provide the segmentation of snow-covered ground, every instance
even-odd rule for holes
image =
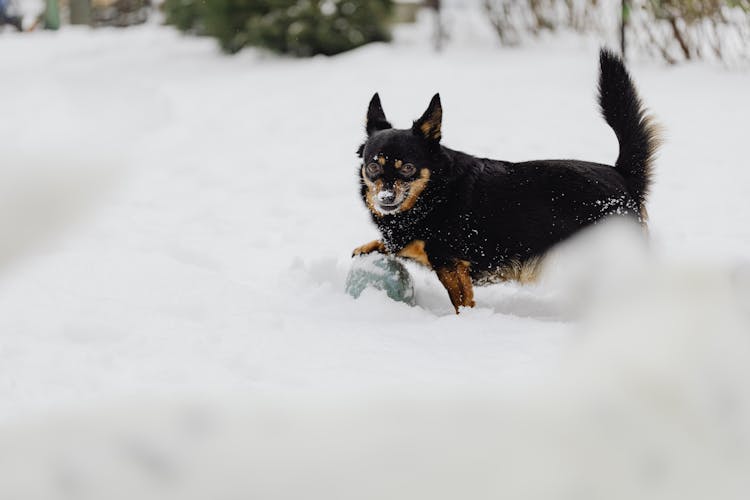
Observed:
[[[378,445],[389,455],[401,441],[415,447],[415,461],[443,452],[504,469],[515,463],[521,470],[515,482],[481,483],[485,469],[454,482],[480,499],[487,491],[528,498],[647,498],[624,486],[614,495],[597,496],[614,484],[678,485],[665,491],[678,499],[705,493],[693,468],[722,475],[728,498],[741,498],[748,485],[740,472],[750,459],[750,358],[748,354],[747,275],[741,263],[750,253],[750,171],[746,161],[750,76],[703,64],[669,68],[636,61],[631,69],[642,96],[666,130],[650,206],[652,247],[644,257],[623,228],[607,228],[564,251],[557,275],[537,286],[498,285],[477,290],[477,307],[456,316],[436,277],[413,266],[418,306],[408,307],[372,290],[355,301],[342,291],[353,248],[377,236],[358,197],[356,148],[363,138],[364,112],[372,92],[379,91],[388,117],[398,126],[408,126],[438,90],[444,103],[444,143],[475,154],[511,160],[569,157],[612,163],[617,155],[617,140],[600,117],[595,104],[597,42],[561,36],[518,50],[498,50],[479,25],[438,55],[430,51],[419,32],[402,32],[393,45],[372,45],[337,57],[290,60],[247,51],[235,57],[220,56],[212,40],[184,37],[167,28],[150,25],[126,30],[66,29],[58,33],[2,34],[0,41],[0,237],[0,451],[0,458],[28,473],[41,457],[31,453],[70,433],[80,445],[85,428],[117,428],[131,417],[152,430],[143,410],[162,398],[215,399],[244,406],[268,404],[289,420],[312,412],[314,423],[298,423],[296,441],[263,444],[277,454],[266,463],[250,449],[266,417],[248,416],[246,447],[232,450],[258,469],[262,482],[225,483],[217,470],[208,484],[278,498],[301,498],[299,491],[323,492],[341,478],[329,470],[314,481],[320,433],[334,436],[334,466],[348,471],[341,498],[453,498],[443,475],[424,491],[425,475],[457,469],[451,460],[418,470],[398,496],[366,474],[352,456]],[[201,470],[228,447],[237,434],[202,455]],[[426,446],[458,421],[456,439]],[[76,425],[63,425],[56,414],[89,414]],[[598,467],[598,488],[586,489],[585,470]],[[533,478],[561,467],[545,491]],[[168,496],[162,490],[153,498],[237,498],[229,494],[200,496]],[[297,486],[284,483],[285,467],[305,478]],[[379,424],[368,407],[388,424],[366,440],[361,435]],[[14,476],[23,489],[37,479],[20,473]],[[605,461],[605,453],[620,446],[624,455]],[[376,489],[351,495],[363,481]],[[421,417],[436,418],[434,427],[422,428]],[[431,403],[414,402],[427,393]]]

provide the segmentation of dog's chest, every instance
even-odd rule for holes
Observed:
[[[389,251],[394,252],[402,249],[414,240],[426,240],[425,231],[417,225],[409,222],[404,219],[399,220],[389,220],[375,221],[380,231],[384,244]]]
[[[432,250],[439,252],[441,256],[460,258],[466,260],[470,255],[483,250],[479,247],[486,239],[480,231],[471,227],[471,222],[468,218],[436,213],[416,220],[407,218],[376,221],[384,242],[389,251],[395,252],[407,246],[414,241],[425,241]]]

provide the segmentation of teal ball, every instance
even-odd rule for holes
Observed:
[[[413,281],[404,264],[394,257],[379,254],[374,254],[355,256],[352,261],[352,265],[346,279],[346,293],[357,299],[367,287],[384,291],[393,300],[415,305],[415,297]]]

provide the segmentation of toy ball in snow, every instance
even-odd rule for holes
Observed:
[[[346,280],[346,292],[354,298],[358,298],[364,289],[369,287],[380,290],[384,290],[390,298],[396,301],[404,302],[410,305],[415,305],[415,299],[414,288],[412,279],[403,263],[393,257],[380,254],[370,254],[368,255],[360,255],[353,258],[352,265]]]

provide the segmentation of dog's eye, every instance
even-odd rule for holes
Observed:
[[[375,163],[369,163],[366,168],[366,172],[370,177],[374,177],[382,173],[382,168],[379,164]]]
[[[399,171],[400,171],[401,175],[405,177],[409,177],[415,174],[416,170],[416,167],[412,164],[408,163],[404,165],[403,165]]]

